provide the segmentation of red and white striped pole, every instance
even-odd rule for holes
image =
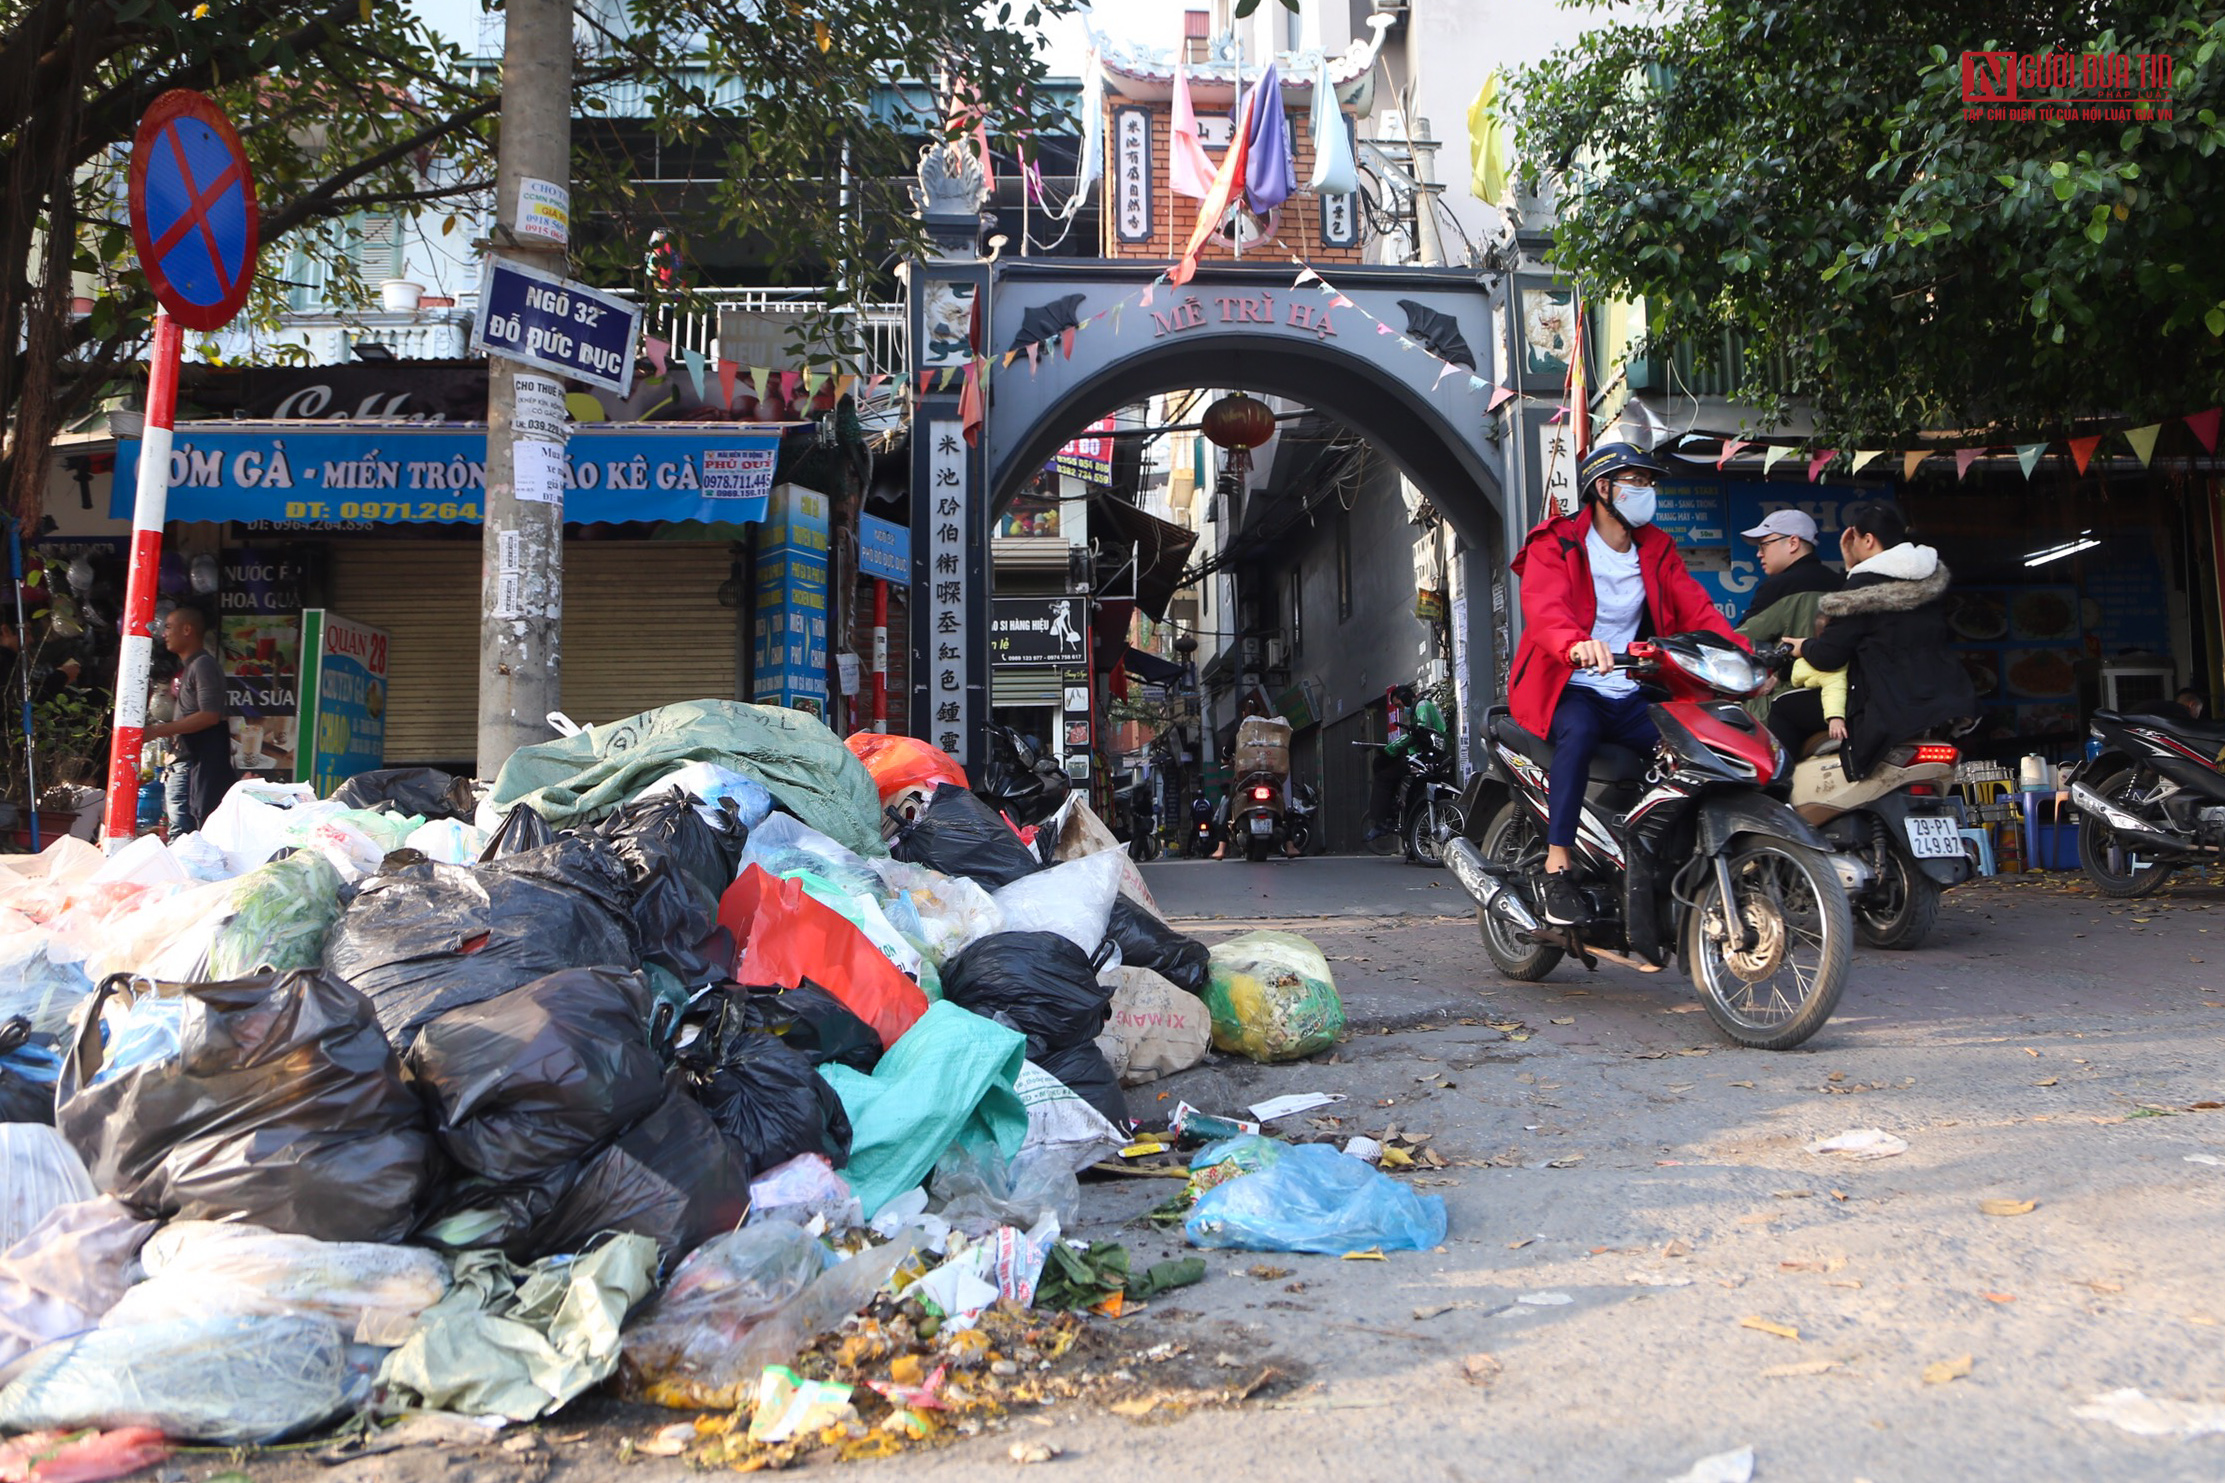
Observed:
[[[871,675],[871,728],[874,733],[886,733],[888,729],[887,687],[888,659],[889,582],[884,578],[875,578],[873,588],[873,613]]]
[[[169,480],[181,341],[179,325],[166,313],[158,311],[155,319],[144,426],[137,470],[131,551],[115,692],[115,707],[104,844],[112,853],[135,837],[141,754],[146,717],[153,645],[151,630],[156,601]]]

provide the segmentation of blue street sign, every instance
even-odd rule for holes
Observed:
[[[628,300],[510,262],[490,258],[483,274],[470,346],[474,352],[498,355],[627,395],[630,391],[640,316],[638,308]]]
[[[222,111],[204,95],[183,89],[164,93],[150,107],[135,136],[127,181],[130,224],[136,251],[158,303],[182,326],[206,333],[221,328],[235,316],[247,298],[255,272],[259,221],[253,178],[240,140]]]
[[[908,587],[912,570],[909,527],[861,513],[859,537],[859,571],[861,575],[883,579]]]

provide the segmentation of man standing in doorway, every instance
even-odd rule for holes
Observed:
[[[1812,516],[1798,510],[1782,509],[1771,512],[1754,528],[1741,532],[1743,537],[1756,542],[1758,558],[1764,574],[1739,622],[1743,624],[1785,597],[1804,592],[1826,593],[1839,591],[1844,580],[1824,564],[1817,550],[1818,527]]]
[[[165,647],[182,661],[183,668],[174,685],[176,719],[147,726],[146,739],[175,738],[187,767],[187,798],[181,821],[184,830],[200,829],[235,780],[230,753],[229,708],[226,684],[218,659],[206,646],[207,619],[199,609],[182,605],[171,612],[164,626]]]

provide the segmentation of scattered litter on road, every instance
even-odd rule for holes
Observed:
[[[2189,1437],[2225,1433],[2225,1405],[2149,1397],[2138,1388],[2124,1388],[2092,1397],[2087,1404],[2074,1408],[2070,1414],[2081,1419],[2106,1422],[2135,1435],[2150,1437]]]
[[[1462,1375],[1469,1383],[1484,1387],[1492,1384],[1504,1373],[1504,1366],[1496,1356],[1487,1352],[1478,1352],[1466,1356],[1462,1363]]]
[[[1756,1372],[1758,1378],[1792,1378],[1822,1374],[1840,1367],[1841,1362],[1827,1359],[1817,1359],[1767,1367]]]
[[[1924,1384],[1941,1385],[1970,1375],[1974,1367],[1974,1357],[1967,1354],[1953,1358],[1935,1362],[1925,1367],[1922,1373]]]
[[[2197,1164],[2225,1167],[2225,1157],[2211,1154],[2192,1154],[2184,1156],[2184,1161]]]
[[[1702,1458],[1684,1473],[1670,1479],[1666,1483],[1751,1483],[1755,1464],[1755,1454],[1751,1445],[1734,1450]]]
[[[1995,1217],[2013,1217],[2030,1213],[2038,1207],[2035,1200],[2018,1200],[2007,1198],[1990,1198],[1980,1202],[1979,1209],[1982,1214]]]
[[[1541,1291],[1518,1295],[1515,1301],[1520,1304],[1532,1306],[1555,1306],[1568,1305],[1574,1301],[1571,1295],[1563,1292],[1547,1291]]]
[[[1313,1092],[1283,1095],[1250,1106],[1248,1110],[1256,1121],[1263,1124],[1326,1106],[1342,1103],[1347,1100],[1346,1094]]]
[[[1806,1145],[1810,1154],[1841,1154],[1863,1161],[1894,1157],[1906,1151],[1910,1145],[1904,1140],[1875,1127],[1852,1130]]]
[[[1795,1341],[1799,1340],[1801,1336],[1797,1327],[1787,1325],[1756,1315],[1750,1315],[1741,1318],[1738,1323],[1740,1327]]]

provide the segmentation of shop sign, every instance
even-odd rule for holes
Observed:
[[[247,521],[308,525],[337,521],[376,524],[478,522],[485,497],[485,429],[346,423],[309,427],[189,422],[178,427],[171,451],[168,514],[172,521]],[[754,523],[764,519],[778,450],[778,433],[635,424],[576,430],[564,448],[561,478],[566,519],[576,522],[683,521]],[[141,443],[119,440],[110,515],[130,518]]]
[[[969,599],[968,528],[973,517],[969,454],[960,420],[954,417],[925,423],[927,480],[923,489],[915,490],[915,525],[923,523],[929,537],[925,554],[932,580],[929,602],[920,605],[928,615],[925,662],[929,731],[936,745],[962,763],[968,760],[969,706],[976,679],[972,671],[973,605]]]
[[[910,531],[907,526],[861,513],[859,539],[859,571],[861,575],[907,586],[911,579]]]
[[[1098,484],[1111,484],[1115,440],[1110,435],[1116,427],[1116,419],[1108,415],[1089,425],[1083,436],[1071,440],[1060,448],[1054,459],[1056,472]]]
[[[1153,219],[1151,127],[1149,112],[1137,106],[1114,109],[1116,228],[1118,239],[1125,243],[1150,242],[1154,236]]]
[[[469,343],[473,353],[495,355],[627,395],[631,388],[641,310],[632,302],[562,278],[499,259],[488,259],[479,287],[479,305]]]
[[[1085,598],[1075,597],[1014,597],[993,599],[990,631],[991,662],[1002,664],[1065,664],[1083,661],[1087,652]]]
[[[327,797],[345,779],[382,766],[387,692],[388,635],[383,631],[346,619],[323,609],[309,609],[301,615],[299,745],[294,779],[311,783],[320,797]]]

